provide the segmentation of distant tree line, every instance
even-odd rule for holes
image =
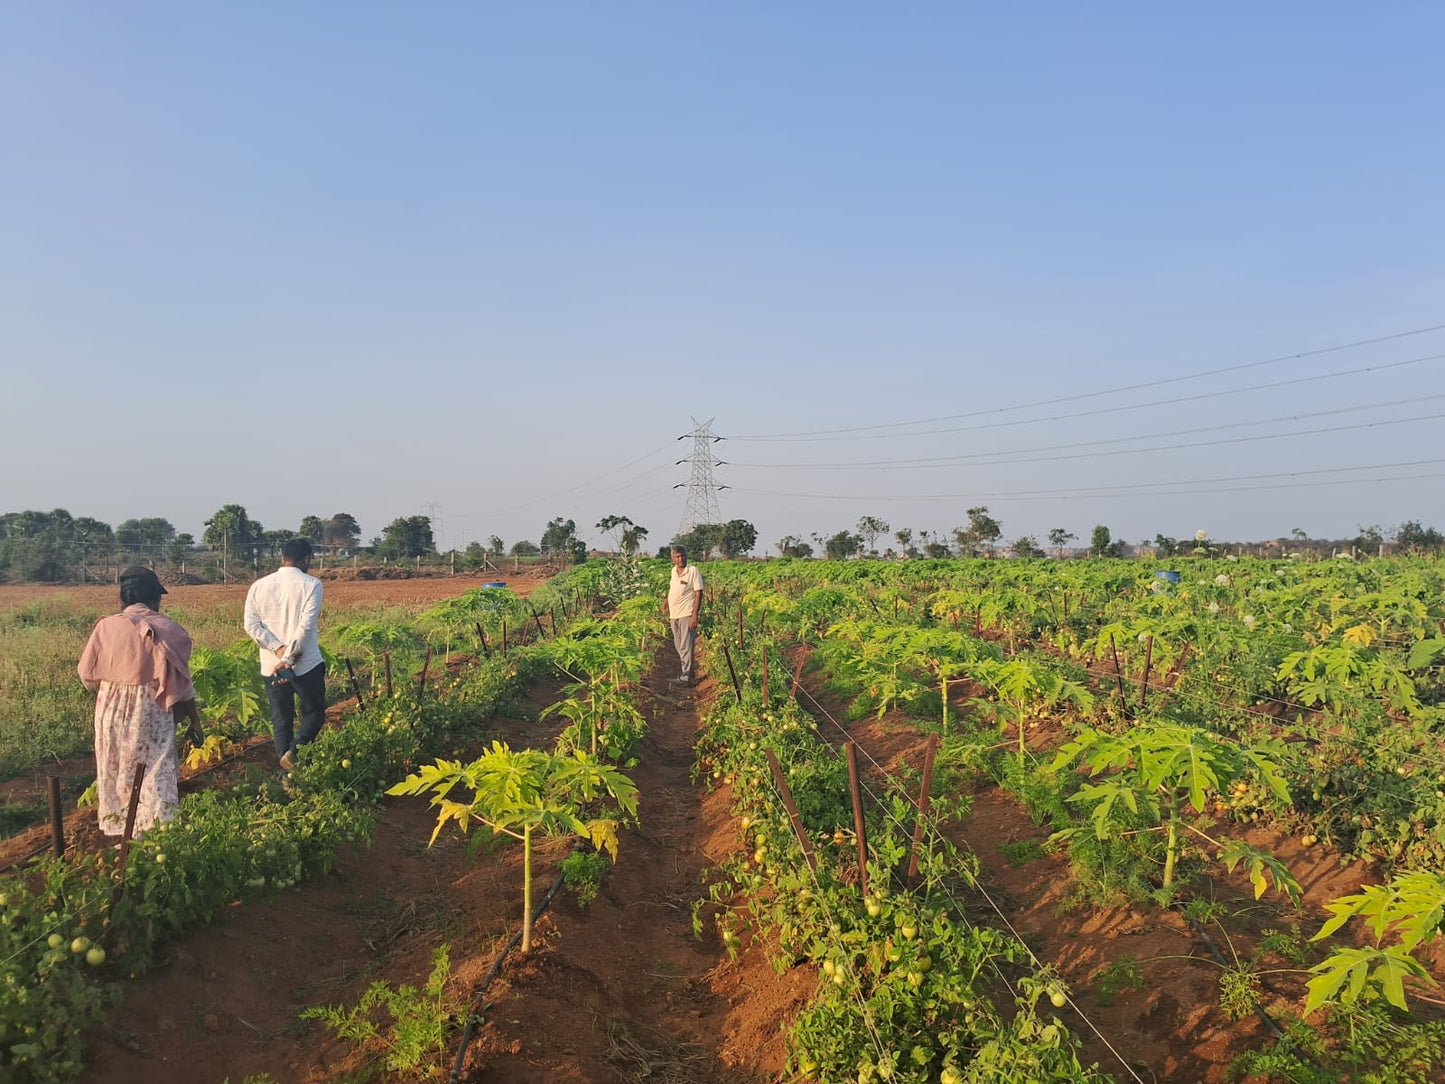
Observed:
[[[200,541],[160,517],[136,517],[114,525],[59,509],[0,514],[0,580],[54,582],[99,578],[127,563],[183,568],[207,579],[247,573],[275,560],[282,544],[294,536],[306,537],[323,555],[364,556],[393,563],[450,556],[461,569],[481,570],[506,555],[572,563],[584,560],[590,550],[573,519],[555,517],[547,522],[537,542],[519,539],[509,546],[495,534],[448,555],[439,554],[429,516],[397,517],[364,546],[359,522],[350,513],[304,517],[296,528],[265,528],[239,504],[225,504],[206,520]],[[1445,550],[1445,535],[1415,519],[1391,529],[1361,525],[1352,539],[1312,539],[1300,527],[1277,539],[1240,543],[1218,543],[1201,530],[1183,540],[1160,533],[1135,545],[1115,537],[1108,525],[1094,525],[1085,550],[1067,549],[1079,536],[1060,526],[1047,532],[1047,551],[1035,536],[1025,534],[1004,545],[1002,525],[983,505],[965,509],[966,524],[946,531],[892,527],[879,516],[862,516],[852,530],[784,536],[775,543],[781,557],[847,559],[858,557],[1060,557],[1082,553],[1099,557],[1215,555],[1224,551],[1272,556],[1288,552],[1328,555],[1342,551],[1370,557],[1382,553],[1436,554]],[[656,551],[665,557],[672,543],[683,545],[695,559],[745,557],[756,549],[758,533],[749,520],[735,519],[720,524],[699,524]],[[608,515],[594,526],[610,538],[610,551],[626,555],[640,553],[649,531],[624,515]]]

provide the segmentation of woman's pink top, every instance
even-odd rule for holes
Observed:
[[[189,669],[192,641],[188,633],[176,622],[142,604],[132,604],[119,613],[102,618],[95,624],[77,667],[80,678],[88,689],[95,690],[103,680],[116,684],[149,686],[154,692],[156,703],[168,710],[178,703],[193,698],[195,693]]]

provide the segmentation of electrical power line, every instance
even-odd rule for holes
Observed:
[[[1100,496],[1157,498],[1169,494],[1156,491],[1162,486],[1174,485],[1179,492],[1187,492],[1180,487],[1191,485],[1187,482],[1153,482],[1124,486],[1025,491],[1013,490],[991,493],[978,492],[935,494],[830,494],[757,490],[735,487],[739,494],[804,499],[887,502],[988,500],[992,501],[1031,500],[1048,497],[1064,500],[1083,497],[1096,498]],[[1256,486],[1231,486],[1187,489],[1188,493],[1229,493],[1287,489],[1315,488],[1326,486],[1423,480],[1445,477],[1445,472],[1427,472],[1406,475],[1382,476],[1314,482],[1284,483]],[[1340,471],[1372,468],[1335,468]]]
[[[1444,399],[1445,393],[1402,399],[1261,419],[1127,436],[1041,446],[1005,451],[993,451],[942,456],[829,463],[768,463],[731,461],[732,466],[743,468],[770,469],[849,469],[907,467],[950,464],[1041,452],[1127,443],[1142,440],[1155,439],[1317,418]],[[1283,433],[1271,436],[1287,436],[1296,434]],[[1412,419],[1392,419],[1403,421]]]
[[[871,425],[774,434],[747,434],[733,437],[734,440],[792,440],[860,433],[878,430],[929,424],[1078,401],[1246,370],[1417,336],[1445,329],[1445,323],[1251,362],[1203,370],[1178,376],[1008,406],[934,417]]]

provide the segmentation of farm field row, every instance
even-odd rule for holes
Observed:
[[[569,758],[595,756],[590,796],[539,831],[618,845],[619,865],[594,888],[604,915],[656,911],[652,966],[619,944],[620,970],[586,957],[588,911],[571,901],[541,921],[536,948],[500,980],[508,1005],[479,1030],[474,1079],[601,1079],[599,1067],[624,1080],[626,1053],[693,1064],[702,1080],[788,1074],[823,1081],[1226,1079],[1230,1068],[1275,1080],[1430,1080],[1444,1033],[1411,969],[1435,969],[1439,912],[1411,926],[1400,906],[1425,901],[1432,884],[1438,670],[1439,579],[1431,565],[1293,566],[1183,561],[1179,585],[1164,585],[1135,562],[979,562],[710,564],[704,687],[679,698],[643,666],[670,658],[655,611],[664,566],[592,564],[547,589],[531,608],[483,589],[443,602],[410,621],[343,622],[365,700],[302,761],[302,797],[283,805],[317,843],[281,842],[274,883],[246,891],[269,847],[165,849],[208,871],[188,889],[246,899],[236,918],[260,937],[270,908],[330,863],[336,841],[303,814],[310,797],[344,796],[330,813],[343,833],[369,830],[351,815],[409,772],[411,792],[454,780],[475,816],[489,800],[488,764],[576,779]],[[403,957],[373,952],[387,974],[422,987],[441,940],[452,946],[451,989],[472,984],[520,902],[452,849],[426,856],[439,903],[457,891],[469,930],[460,941],[443,922],[420,922]],[[238,1028],[215,1014],[176,1032],[234,1055],[283,1026],[250,1010]],[[475,682],[500,667],[545,695],[524,718],[478,728],[504,701]],[[621,1019],[624,1032],[582,1043],[547,1031],[576,986],[596,1020]],[[548,642],[507,658],[536,659],[519,671],[499,655],[500,622],[509,616]],[[695,1025],[651,1031],[618,1007],[641,998],[658,1015],[685,1005]],[[140,1073],[175,1037],[148,1031],[137,1062],[121,1047],[110,1054]],[[145,891],[164,899],[176,886],[147,865],[149,839],[136,849]],[[861,756],[857,822],[841,743],[850,739]],[[916,807],[929,742],[938,742],[929,813]],[[491,869],[516,889],[520,848],[503,848]],[[206,968],[254,984],[221,950],[205,948]],[[380,815],[415,830],[417,800],[401,798]],[[1382,921],[1379,945],[1348,914],[1375,907]],[[574,857],[552,846],[539,851],[536,879]],[[1334,906],[1343,928],[1322,945],[1308,943]],[[1290,1043],[1272,1044],[1257,1006],[1290,1031]],[[600,623],[581,612],[581,598],[620,608]],[[425,706],[407,707],[429,665],[434,689]],[[365,973],[329,980],[352,1001]],[[634,793],[640,823],[606,799]],[[154,952],[193,918],[144,939]],[[1403,809],[1410,832],[1374,830]],[[43,989],[68,961],[41,959]],[[520,831],[502,802],[485,819]],[[701,797],[684,782],[690,767],[711,793]],[[165,965],[195,956],[192,934]],[[501,734],[517,740],[512,751],[485,747]],[[277,1071],[247,1053],[248,1074]],[[456,745],[466,756],[424,766]],[[362,858],[345,875],[368,884]],[[387,657],[397,689],[385,696]]]
[[[94,779],[92,722],[94,699],[79,683],[74,668],[94,620],[119,608],[116,587],[46,587],[34,585],[0,585],[0,838],[42,819],[45,809],[45,775],[58,774],[71,801]],[[478,578],[461,576],[379,580],[327,580],[322,632],[332,653],[364,653],[338,640],[333,631],[358,626],[409,622],[440,601],[480,585]],[[172,586],[164,600],[165,611],[187,629],[202,654],[224,653],[243,663],[252,649],[240,629],[246,583],[226,585]],[[522,578],[508,581],[510,589],[524,598],[544,577],[528,569]],[[344,672],[332,675],[333,689],[343,689]],[[259,677],[250,690],[259,693]]]
[[[1159,921],[1182,928],[1184,943],[1207,929],[1226,956],[1216,969],[1214,1020],[1251,1016],[1262,1001],[1290,1032],[1290,1042],[1242,1051],[1238,1071],[1276,1072],[1280,1079],[1338,1080],[1367,1068],[1383,1080],[1429,1079],[1445,1029],[1434,1020],[1429,989],[1408,979],[1438,967],[1441,748],[1438,740],[1440,577],[1431,563],[1309,564],[1181,561],[1180,585],[1156,580],[1136,562],[1053,563],[937,562],[721,566],[714,571],[718,639],[759,628],[774,646],[809,643],[829,726],[859,725],[869,714],[942,736],[945,801],[1006,795],[1042,830],[1003,840],[1021,866],[1054,852],[1066,858],[1073,906],[1131,908],[1135,927],[1152,906]],[[1087,971],[1109,1001],[1145,978],[1139,961],[1117,943]],[[1185,1011],[1174,1045],[1182,1052],[1219,1027]],[[1137,1027],[1159,1030],[1156,995]],[[1377,916],[1375,936],[1351,915]],[[1308,942],[1329,918],[1324,944]]]

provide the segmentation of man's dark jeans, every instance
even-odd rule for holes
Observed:
[[[263,678],[268,694],[275,746],[278,758],[315,739],[325,720],[326,697],[325,690],[326,664],[322,663],[286,682],[269,675]],[[297,697],[300,701],[301,719],[299,731],[292,733],[295,726]]]

